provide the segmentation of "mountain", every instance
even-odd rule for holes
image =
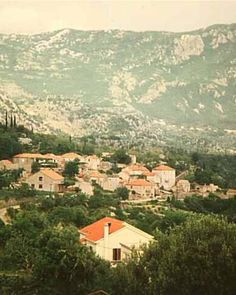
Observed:
[[[215,138],[215,134],[221,132],[222,143],[232,144],[232,136],[236,128],[236,24],[230,25],[216,25],[196,31],[182,33],[160,32],[102,31],[82,31],[67,29],[34,35],[0,35],[0,105],[3,119],[5,110],[15,112],[23,123],[43,132],[62,132],[77,136],[92,134],[99,136],[118,136],[128,138],[147,138],[166,143],[177,140],[183,141],[185,137],[192,139],[198,136]]]

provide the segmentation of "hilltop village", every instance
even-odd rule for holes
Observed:
[[[25,183],[31,188],[40,191],[59,193],[72,192],[81,192],[90,196],[93,195],[93,190],[96,184],[105,191],[109,191],[113,192],[120,188],[125,188],[128,194],[123,198],[132,201],[146,201],[158,199],[166,200],[167,197],[173,196],[178,199],[182,199],[191,194],[196,194],[206,196],[210,193],[215,193],[220,190],[219,186],[213,184],[205,185],[196,185],[191,190],[191,185],[189,181],[185,179],[186,173],[181,173],[176,176],[176,170],[163,162],[156,166],[151,171],[141,163],[136,163],[136,155],[127,155],[128,160],[128,164],[117,163],[115,170],[112,161],[113,153],[103,153],[100,158],[97,155],[83,156],[73,152],[60,155],[32,153],[24,153],[15,155],[11,160],[0,160],[0,169],[5,170],[22,170],[21,176],[16,184]],[[231,189],[228,194],[221,197],[228,197],[235,192]]]

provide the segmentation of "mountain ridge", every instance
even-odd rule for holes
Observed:
[[[181,127],[185,128],[190,135],[190,129],[199,128],[205,130],[213,130],[235,129],[236,93],[236,24],[221,24],[186,32],[146,31],[140,32],[113,30],[103,31],[84,31],[72,29],[63,29],[35,35],[0,34],[0,94],[5,97],[5,103],[14,102],[18,109],[19,119],[43,132],[63,132],[78,136],[88,135],[96,132],[100,135],[119,135],[124,133],[129,138],[132,133],[138,137],[150,133],[158,137],[169,129],[176,129],[176,134],[181,137]],[[2,113],[6,109],[2,99]]]

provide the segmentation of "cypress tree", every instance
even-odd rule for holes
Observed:
[[[16,115],[14,115],[14,123],[13,121],[14,127],[17,127],[17,124]]]
[[[8,112],[6,110],[5,119],[5,126],[7,130],[8,127]]]
[[[12,129],[13,125],[13,117],[11,113],[10,122],[10,126]]]

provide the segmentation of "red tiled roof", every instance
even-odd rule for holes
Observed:
[[[93,171],[89,174],[90,178],[103,178],[106,176],[104,175],[98,171],[95,170]]]
[[[0,162],[4,165],[12,165],[13,163],[9,160],[1,160]]]
[[[155,173],[151,172],[147,171],[149,172],[144,172],[143,175],[146,176],[155,176]]]
[[[144,179],[132,179],[134,180],[130,180],[127,184],[129,186],[152,186],[152,184],[148,181]]]
[[[140,164],[133,164],[129,166],[126,167],[130,170],[133,171],[138,171],[149,172],[149,170],[145,167]]]
[[[104,228],[105,224],[109,223],[111,224],[109,234],[113,233],[119,230],[125,226],[123,221],[109,217],[105,217],[105,218],[99,220],[92,224],[85,227],[78,231],[84,235],[85,235],[85,239],[93,241],[97,241],[103,238],[104,234]]]
[[[54,180],[58,180],[60,181],[64,180],[64,177],[59,174],[53,170],[48,168],[44,168],[46,169],[41,169],[40,172],[41,172],[45,175]]]
[[[164,165],[160,165],[155,168],[154,169],[154,170],[159,171],[173,171],[174,169],[174,168]]]

